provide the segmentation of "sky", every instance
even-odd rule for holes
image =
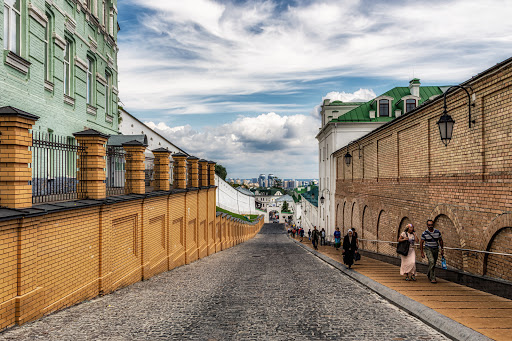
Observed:
[[[261,173],[272,173],[283,178],[318,178],[318,143],[315,137],[320,128],[319,107],[324,99],[350,101],[371,99],[396,86],[407,86],[410,79],[419,77],[423,85],[449,85],[458,84],[512,55],[512,0],[432,0],[428,1],[328,0],[122,0],[118,2],[118,19],[121,30],[118,35],[119,51],[118,58],[120,99],[124,108],[190,154],[218,162],[227,168],[229,178],[255,178]]]

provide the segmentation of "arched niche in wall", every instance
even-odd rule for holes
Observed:
[[[483,274],[490,277],[497,278],[509,281],[512,281],[512,256],[485,254],[483,268]],[[486,251],[500,253],[505,253],[512,254],[512,227],[504,227],[495,232],[488,244]]]
[[[458,232],[452,220],[448,216],[444,214],[439,214],[434,220],[434,228],[439,230],[441,234],[445,247],[457,248],[461,248],[461,243]],[[464,270],[463,252],[459,250],[445,250],[445,257],[448,265],[455,268],[460,270]]]

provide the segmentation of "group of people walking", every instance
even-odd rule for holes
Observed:
[[[401,232],[398,238],[398,243],[407,241],[410,245],[406,255],[400,255],[401,261],[400,274],[405,276],[405,281],[416,281],[416,258],[415,247],[419,242],[421,257],[428,259],[428,270],[427,275],[431,283],[437,283],[436,279],[435,268],[439,255],[444,256],[444,245],[440,230],[434,229],[434,222],[431,220],[427,220],[427,229],[422,233],[419,239],[416,233],[413,224],[408,224],[403,232]],[[360,259],[359,248],[359,241],[355,228],[349,229],[342,242],[342,236],[339,228],[337,226],[334,233],[334,247],[338,250],[342,248],[343,262],[350,270],[354,262]],[[315,250],[318,250],[318,244],[322,245],[326,245],[326,233],[323,228],[320,232],[315,225],[313,230],[308,229],[308,237],[312,244]],[[304,229],[301,226],[297,231],[303,242],[304,233]],[[295,236],[294,232],[291,233]]]

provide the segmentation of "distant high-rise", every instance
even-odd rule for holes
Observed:
[[[261,187],[266,187],[266,183],[265,185],[266,179],[266,175],[264,174],[260,174],[259,178],[258,179],[258,183],[260,186]]]

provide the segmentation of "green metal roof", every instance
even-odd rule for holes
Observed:
[[[360,105],[364,103],[365,102],[345,102],[337,100],[332,102],[327,106],[347,106]]]
[[[337,118],[330,121],[331,122],[385,122],[390,121],[395,118],[395,110],[401,110],[403,115],[404,111],[403,105],[400,100],[405,96],[411,95],[409,87],[396,87],[377,97],[388,96],[393,98],[391,105],[390,117],[380,117],[370,118],[369,111],[377,111],[377,107],[378,103],[373,99],[367,102]],[[424,86],[420,88],[420,98],[418,106],[433,96],[444,94],[440,87],[436,86]]]

